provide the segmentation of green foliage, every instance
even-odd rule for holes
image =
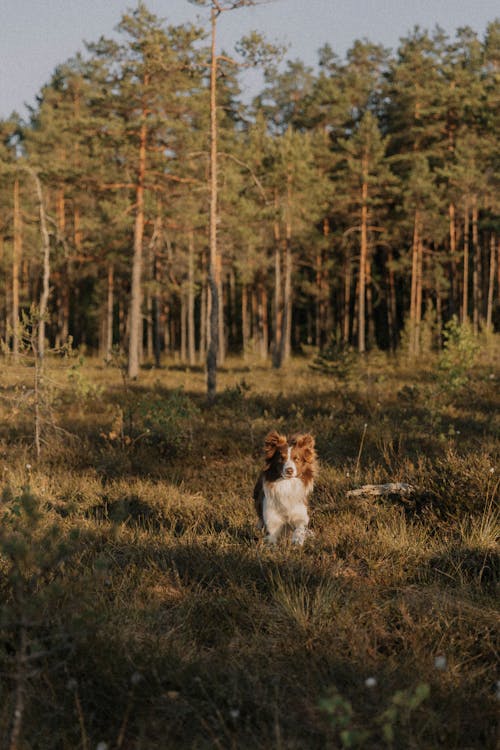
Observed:
[[[102,395],[102,387],[97,384],[92,382],[85,373],[85,357],[82,355],[78,355],[68,371],[68,380],[72,386],[73,392],[79,402],[83,402],[97,398]]]
[[[352,347],[337,343],[333,338],[329,345],[315,356],[310,366],[314,370],[343,380],[349,377],[357,361],[356,353]]]
[[[154,392],[146,395],[137,402],[137,430],[144,434],[146,442],[154,446],[163,452],[170,452],[188,448],[192,445],[194,434],[194,427],[199,411],[193,402],[184,392],[182,388],[177,388],[165,396]]]
[[[388,707],[376,717],[372,726],[366,729],[359,726],[359,721],[356,717],[351,702],[345,699],[336,688],[331,689],[328,697],[321,700],[319,706],[328,716],[332,728],[340,739],[343,748],[357,748],[370,747],[377,737],[380,728],[385,747],[392,748],[398,733],[403,728],[407,726],[411,716],[430,696],[430,686],[426,683],[419,683],[414,689],[398,690],[391,696]]]
[[[370,737],[370,731],[357,728],[354,724],[354,712],[351,702],[344,698],[336,688],[332,688],[329,693],[328,697],[322,699],[319,704],[320,709],[328,715],[331,726],[334,731],[339,737],[343,748],[361,748],[365,746]]]
[[[479,346],[477,339],[473,334],[472,328],[469,323],[460,324],[457,317],[453,317],[445,326],[443,335],[444,339],[443,351],[439,357],[438,368],[439,382],[445,391],[453,392],[458,390],[468,383],[471,369],[477,357]]]
[[[392,747],[397,735],[398,730],[407,725],[412,713],[418,709],[430,696],[430,686],[426,683],[420,683],[413,689],[399,690],[391,697],[389,706],[381,715],[378,719],[381,726],[383,737],[388,747]]]

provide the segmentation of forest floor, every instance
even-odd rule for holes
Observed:
[[[144,368],[137,383],[128,383],[119,369],[96,361],[48,359],[40,393],[41,456],[34,456],[33,366],[3,364],[0,385],[0,453],[3,478],[0,541],[0,736],[11,750],[195,748],[199,749],[432,748],[493,750],[498,740],[499,674],[499,517],[498,512],[500,391],[498,361],[490,351],[468,371],[439,369],[434,359],[409,366],[378,353],[331,371],[313,370],[305,357],[296,358],[282,373],[256,361],[229,360],[219,375],[219,396],[213,406],[206,405],[204,371],[170,362],[158,370]],[[321,469],[311,502],[312,536],[301,549],[286,541],[267,549],[256,527],[251,492],[262,463],[263,436],[273,427],[285,432],[309,431],[315,434]],[[364,483],[409,482],[418,489],[411,499],[348,497],[347,491]]]

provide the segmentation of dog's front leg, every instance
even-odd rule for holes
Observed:
[[[266,502],[264,502],[264,512],[263,514],[265,526],[267,533],[265,540],[266,543],[272,545],[276,544],[283,527],[283,521],[280,515]]]
[[[300,510],[296,511],[291,521],[294,531],[292,537],[292,543],[302,546],[307,536],[311,533],[308,529],[309,517],[307,512],[307,508],[304,506]]]

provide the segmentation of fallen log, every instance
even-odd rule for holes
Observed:
[[[409,496],[416,492],[416,488],[412,485],[405,483],[395,482],[397,483],[388,483],[379,485],[371,484],[364,485],[358,489],[352,490],[347,492],[347,497],[356,497],[371,496],[373,497],[391,495]]]

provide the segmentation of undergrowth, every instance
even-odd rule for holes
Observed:
[[[296,359],[285,373],[235,360],[220,374],[221,394],[213,406],[206,405],[204,373],[171,365],[161,370],[144,370],[138,383],[124,382],[118,371],[95,362],[48,359],[46,365],[54,393],[51,417],[58,429],[47,435],[39,461],[34,460],[32,423],[26,409],[13,407],[31,378],[27,367],[4,367],[0,395],[0,450],[2,475],[0,554],[1,634],[0,645],[0,734],[6,747],[51,749],[131,748],[416,748],[496,748],[499,559],[498,466],[498,373],[492,360],[478,358],[464,371],[453,361],[452,380],[446,387],[446,361],[420,371],[380,355],[322,371]],[[284,543],[267,550],[255,526],[251,490],[261,463],[261,439],[273,426],[287,432],[307,429],[316,435],[321,470],[311,504],[313,536],[301,550]],[[362,499],[346,496],[355,485],[405,481],[418,488],[412,498]]]

